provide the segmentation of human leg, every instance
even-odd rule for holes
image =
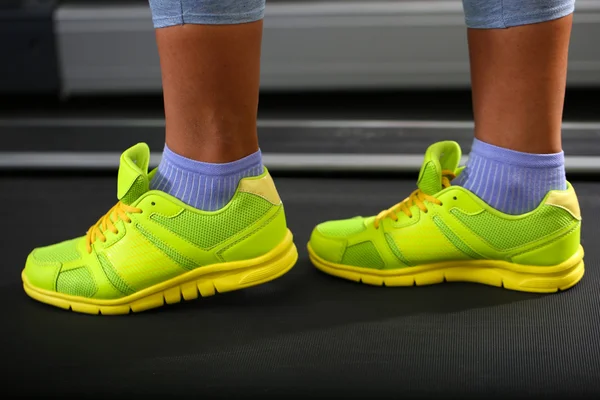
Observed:
[[[472,191],[495,208],[511,214],[522,214],[535,208],[550,189],[565,189],[564,158],[561,143],[561,128],[566,79],[568,50],[572,21],[573,1],[550,1],[543,4],[504,0],[503,2],[484,2],[488,7],[502,3],[501,10],[487,17],[477,9],[483,2],[465,1],[466,20],[475,26],[468,29],[475,123],[475,140],[467,168],[456,183]],[[481,29],[488,26],[500,27],[493,29]]]
[[[211,211],[219,209],[230,201],[240,178],[247,176],[256,176],[263,172],[256,128],[260,71],[260,61],[264,0],[189,0],[175,1],[151,0],[161,66],[166,120],[166,143],[163,159],[150,187],[169,193],[195,208]]]

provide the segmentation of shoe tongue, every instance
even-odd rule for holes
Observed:
[[[121,155],[118,176],[118,187],[117,196],[119,200],[128,205],[132,203],[136,200],[143,194],[149,190],[148,165],[149,165],[150,153],[149,147],[144,143],[139,143],[128,149]]]
[[[462,154],[459,144],[453,141],[444,141],[433,144],[427,149],[422,166],[420,171],[417,185],[422,192],[429,195],[433,195],[442,190],[442,170],[449,170],[456,173]]]

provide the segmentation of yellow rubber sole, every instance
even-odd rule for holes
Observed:
[[[438,263],[429,265],[387,270],[379,270],[332,263],[321,258],[314,252],[309,243],[308,250],[310,259],[316,268],[330,275],[357,282],[378,286],[420,286],[436,284],[446,282],[470,282],[505,288],[518,291],[540,293],[551,293],[570,288],[579,282],[584,274],[583,250],[581,246],[577,253],[561,264],[547,267],[520,265],[503,261],[483,260]]]
[[[81,313],[92,314],[114,315],[127,314],[131,312],[139,312],[187,300],[196,299],[200,296],[205,297],[259,285],[273,280],[285,274],[295,265],[298,255],[291,232],[288,230],[286,237],[278,246],[268,253],[260,257],[248,260],[218,264],[202,267],[186,273],[123,298],[112,300],[102,300],[73,296],[37,288],[29,283],[26,276],[22,274],[24,290],[32,299],[54,306]]]

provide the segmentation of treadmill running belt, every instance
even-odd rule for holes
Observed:
[[[528,294],[474,284],[454,283],[412,288],[380,288],[344,281],[322,274],[310,265],[304,248],[312,228],[319,221],[376,213],[401,199],[414,188],[414,182],[398,180],[372,180],[275,178],[301,255],[298,263],[288,275],[262,286],[121,317],[94,317],[63,311],[32,301],[22,292],[19,275],[29,249],[79,235],[114,203],[115,177],[2,177],[0,182],[4,240],[0,244],[3,255],[0,300],[4,308],[2,358],[4,367],[2,391],[22,395],[76,395],[80,397],[101,397],[113,394],[131,395],[257,398],[395,398],[402,397],[489,398],[543,397],[548,398],[585,398],[600,394],[600,250],[592,240],[600,234],[600,183],[574,182],[584,215],[583,236],[586,249],[586,277],[573,289],[554,295]]]

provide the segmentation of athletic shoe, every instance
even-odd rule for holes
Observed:
[[[329,274],[354,281],[373,285],[398,286],[427,285],[451,281],[474,282],[528,292],[554,292],[567,289],[576,284],[584,274],[583,249],[580,243],[581,214],[575,191],[569,183],[566,190],[550,191],[536,209],[523,215],[508,215],[494,209],[468,190],[458,186],[452,186],[452,179],[463,170],[459,166],[461,150],[456,142],[441,142],[433,145],[427,150],[417,183],[418,189],[403,201],[373,217],[362,217],[322,223],[314,229],[308,247],[311,260],[316,267]]]
[[[220,210],[212,212],[198,210],[161,191],[148,190],[154,171],[148,175],[149,151],[147,144],[140,143],[125,151],[121,157],[118,178],[118,203],[91,228],[85,236],[50,246],[36,249],[29,255],[22,276],[25,291],[31,298],[58,307],[88,314],[126,314],[132,311],[136,312],[203,296],[245,288],[270,281],[286,273],[296,263],[297,255],[291,232],[287,229],[284,209],[271,177],[266,170],[261,176],[242,179],[232,200]]]

